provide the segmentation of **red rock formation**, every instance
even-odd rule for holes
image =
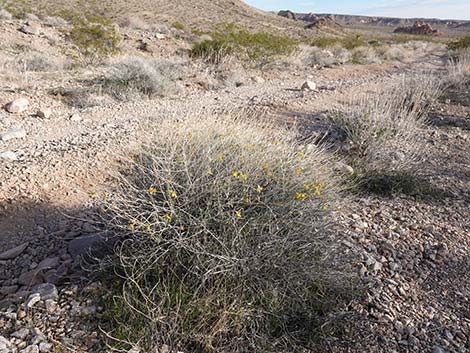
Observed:
[[[403,33],[417,35],[423,35],[436,36],[442,34],[435,30],[433,29],[431,25],[423,21],[418,20],[411,26],[399,27],[394,30],[394,33]]]

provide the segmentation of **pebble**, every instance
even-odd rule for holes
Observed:
[[[7,260],[16,258],[18,256],[23,253],[24,250],[28,247],[29,243],[27,243],[27,242],[8,250],[1,253],[0,254],[0,260]]]
[[[45,284],[40,284],[36,286],[32,289],[32,295],[36,295],[36,294],[40,296],[40,300],[47,300],[52,299],[54,300],[58,298],[58,292],[56,286],[50,283],[43,283]]]
[[[26,303],[26,305],[28,308],[32,308],[33,307],[40,301],[41,301],[41,295],[38,293],[34,293],[30,295]]]
[[[70,116],[70,120],[73,122],[80,122],[82,119],[80,115],[76,113],[75,113]]]
[[[16,338],[21,340],[25,340],[30,334],[30,332],[27,328],[23,328],[16,331],[11,334],[11,337]]]
[[[52,113],[52,109],[50,108],[39,109],[36,115],[40,118],[45,119],[49,119],[51,117]]]
[[[12,113],[19,113],[23,112],[28,108],[29,104],[29,100],[25,98],[20,98],[13,101],[6,105],[5,109],[9,112]]]
[[[0,134],[0,140],[3,141],[8,141],[14,139],[18,139],[25,138],[26,136],[26,131],[25,129],[20,127],[15,127],[17,128],[12,128],[3,133]]]
[[[301,87],[302,90],[311,91],[317,90],[316,89],[316,83],[315,83],[312,81],[308,80],[304,82]]]
[[[6,151],[4,152],[0,152],[0,159],[6,160],[9,161],[15,161],[18,159],[17,154],[12,151]]]

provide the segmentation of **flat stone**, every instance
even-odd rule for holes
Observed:
[[[49,257],[51,258],[47,258],[41,261],[36,268],[36,270],[44,269],[48,269],[57,268],[59,265],[59,261],[60,261],[59,257]]]
[[[16,285],[12,285],[14,286],[8,286],[0,287],[0,295],[7,295],[16,293],[19,287]]]
[[[29,104],[29,100],[25,98],[19,98],[7,104],[5,108],[8,112],[13,113],[19,113],[23,112],[28,108]]]
[[[76,258],[87,253],[91,248],[99,242],[103,240],[102,235],[88,235],[90,236],[85,236],[74,239],[70,241],[68,247],[68,251],[73,258]]]
[[[80,122],[82,119],[80,115],[76,113],[75,113],[70,116],[70,120],[74,122]]]
[[[30,243],[24,243],[14,248],[8,250],[2,253],[0,253],[0,260],[7,260],[16,258],[19,255],[26,249],[29,244]]]
[[[34,287],[33,286],[32,292],[33,296],[35,294],[39,294],[41,300],[50,300],[48,299],[56,300],[58,297],[58,293],[57,289],[55,285],[50,283],[43,283],[45,284],[40,284]]]
[[[41,342],[39,345],[39,351],[42,352],[48,352],[52,351],[52,344],[47,342]]]
[[[11,334],[11,337],[18,338],[16,339],[24,340],[28,337],[30,333],[29,329],[25,328],[23,328],[21,329],[16,331]]]
[[[31,345],[27,347],[20,351],[20,353],[39,353],[39,349],[38,345]]]
[[[33,22],[29,22],[25,24],[20,28],[20,31],[26,34],[35,35],[36,35],[40,34],[41,30],[41,26],[37,23]]]
[[[0,152],[0,159],[6,160],[9,161],[16,161],[18,157],[17,156],[13,151],[3,151],[5,152]]]
[[[19,278],[18,279],[18,283],[22,285],[29,286],[34,286],[36,285],[44,282],[44,277],[42,271],[43,270],[33,270],[21,274]]]
[[[14,139],[20,139],[26,137],[26,131],[24,128],[16,127],[17,128],[12,128],[3,133],[0,134],[0,140],[2,141],[6,141]]]

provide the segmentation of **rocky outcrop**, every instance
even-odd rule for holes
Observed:
[[[430,24],[423,21],[418,20],[411,26],[407,26],[399,27],[394,30],[394,33],[401,33],[417,35],[422,35],[433,36],[440,35],[440,31],[434,30]]]
[[[294,20],[297,20],[297,18],[296,14],[289,10],[282,10],[278,12],[278,14],[279,16]]]

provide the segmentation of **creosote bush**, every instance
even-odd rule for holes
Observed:
[[[190,55],[193,57],[200,58],[212,63],[219,63],[228,56],[234,55],[240,58],[255,61],[266,62],[277,56],[287,55],[293,52],[297,45],[296,41],[286,36],[282,36],[266,32],[259,32],[253,33],[245,29],[239,27],[233,24],[223,24],[216,26],[215,30],[207,34],[212,38],[196,43],[191,50]]]
[[[470,48],[470,36],[465,36],[453,41],[448,44],[448,48],[451,50],[458,50],[463,49]]]
[[[338,177],[334,174],[330,158],[319,146],[299,146],[295,131],[272,126],[266,123],[213,115],[160,122],[149,143],[131,157],[123,160],[116,187],[108,199],[106,207],[111,218],[109,225],[124,237],[117,248],[115,271],[122,276],[122,286],[107,304],[112,329],[109,334],[119,340],[116,344],[123,350],[135,345],[145,352],[157,351],[165,343],[173,351],[202,352],[272,352],[310,345],[323,313],[332,302],[333,289],[346,285],[348,277],[330,260],[338,254],[329,227],[340,198]]]
[[[161,96],[175,93],[177,89],[175,81],[179,78],[183,71],[183,66],[179,61],[161,60],[153,60],[137,57],[125,57],[110,66],[109,71],[103,82],[104,89],[116,98],[123,100],[130,100],[135,98]]]

